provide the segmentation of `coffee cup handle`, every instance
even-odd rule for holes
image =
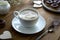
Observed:
[[[15,17],[19,15],[19,12],[18,11],[14,11],[14,13],[13,13]]]

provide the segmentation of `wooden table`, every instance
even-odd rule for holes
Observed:
[[[19,33],[12,28],[11,23],[12,20],[14,16],[13,15],[13,11],[22,9],[23,8],[28,7],[32,7],[32,3],[28,0],[23,2],[25,3],[23,4],[15,7],[11,7],[11,8],[8,14],[6,15],[1,16],[0,14],[0,18],[4,19],[6,22],[6,24],[4,28],[0,29],[0,34],[4,32],[3,31],[7,30],[11,32],[13,39],[11,40],[35,40],[40,34],[41,36],[41,32],[40,32],[36,34],[30,35],[26,35]],[[40,15],[44,17],[46,21],[46,26],[44,30],[46,30],[50,25],[54,19],[59,19],[60,15],[59,14],[55,14],[45,10],[42,8],[34,8],[39,11]],[[57,40],[60,35],[60,27],[58,27],[56,31],[53,33],[49,33],[42,38],[41,40]],[[43,32],[42,31],[42,33],[43,33]]]

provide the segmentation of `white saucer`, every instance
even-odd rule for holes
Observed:
[[[12,27],[17,31],[24,34],[34,34],[42,31],[45,27],[46,23],[45,19],[41,16],[40,16],[38,20],[38,21],[34,27],[28,28],[23,27],[20,22],[18,18],[16,17],[13,18],[12,23]]]

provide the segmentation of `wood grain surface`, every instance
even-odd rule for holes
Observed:
[[[40,15],[44,17],[46,21],[46,26],[43,32],[40,32],[36,34],[28,35],[23,34],[19,33],[12,28],[11,22],[13,18],[14,18],[13,13],[15,10],[21,10],[22,8],[29,7],[33,7],[32,0],[24,0],[24,3],[20,5],[16,6],[11,6],[11,8],[9,12],[5,15],[0,15],[0,18],[5,20],[6,22],[6,23],[5,27],[0,29],[0,34],[4,33],[3,32],[3,31],[8,30],[11,32],[13,39],[10,40],[34,40],[40,35],[49,27],[53,20],[58,19],[60,19],[60,14],[57,13],[57,14],[47,11],[42,7],[40,8],[34,8],[37,10],[39,10],[37,11],[41,14]],[[54,33],[49,33],[46,35],[41,39],[39,40],[57,40],[60,35],[60,25],[57,29],[57,31],[56,29]]]

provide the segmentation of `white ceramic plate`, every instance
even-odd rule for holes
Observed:
[[[58,13],[60,13],[60,10],[56,10],[52,8],[47,6],[44,1],[46,0],[42,0],[42,3],[43,7],[50,11]]]
[[[39,17],[38,21],[34,27],[28,28],[23,27],[18,18],[17,17],[19,16],[17,16],[13,18],[12,23],[12,27],[17,31],[24,34],[34,34],[42,31],[45,27],[46,23],[45,19],[41,16]]]

